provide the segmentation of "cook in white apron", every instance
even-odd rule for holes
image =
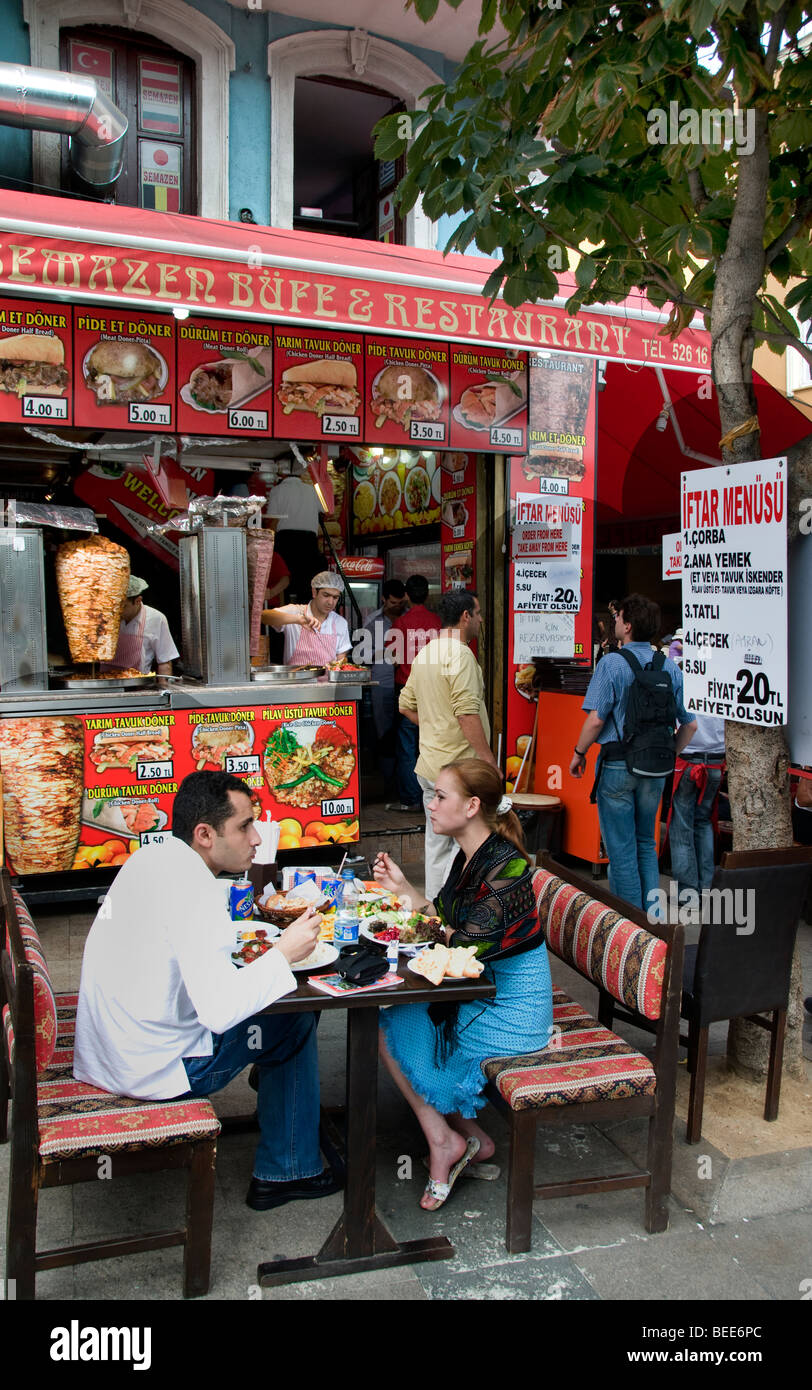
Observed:
[[[343,592],[344,584],[341,575],[325,570],[312,579],[312,598],[307,606],[295,604],[263,611],[262,620],[276,630],[285,630],[285,663],[292,666],[327,665],[352,647],[346,620],[334,612]]]

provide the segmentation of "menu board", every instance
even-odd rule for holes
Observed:
[[[195,434],[270,436],[272,419],[273,355],[272,329],[234,320],[194,318],[180,322],[177,327],[177,429]]]
[[[107,430],[173,431],[176,427],[175,354],[175,320],[169,316],[149,313],[138,316],[130,308],[76,309],[74,319],[75,376],[74,381],[74,425]]]
[[[3,775],[6,861],[15,874],[120,866],[141,845],[160,842],[171,833],[172,802],[184,776],[196,770],[228,771],[242,778],[250,788],[256,817],[269,810],[281,829],[280,850],[291,850],[331,843],[354,843],[359,837],[359,781],[357,713],[355,703],[257,705],[241,709],[158,710],[133,713],[106,712],[62,717],[0,719],[0,763]],[[54,749],[60,750],[60,773],[69,770],[70,776],[53,776]],[[44,805],[53,809],[53,825],[44,823]]]
[[[524,532],[513,536],[514,548],[509,569],[509,583],[514,606],[508,637],[508,662],[513,674],[508,686],[506,730],[506,785],[509,790],[528,745],[535,717],[534,657],[591,663],[595,505],[596,403],[596,363],[577,355],[529,353],[528,360],[529,401],[528,456],[510,458],[510,499]],[[548,510],[547,503],[560,506],[560,511]],[[552,790],[545,782],[537,790]]]
[[[442,503],[441,508],[442,588],[443,592],[458,588],[476,589],[475,549],[477,530],[476,499],[476,457],[463,453],[442,454]]]
[[[763,727],[786,723],[788,706],[787,458],[779,457],[682,473],[683,570],[682,574],[684,703],[688,711]]]
[[[416,452],[405,450],[376,451],[367,449],[353,450],[353,531],[355,536],[380,534],[387,531],[408,529],[437,523],[440,519],[440,506],[442,494],[441,456],[433,452]]]
[[[276,438],[299,440],[338,439],[360,439],[362,434],[362,405],[364,385],[364,353],[362,336],[277,326],[275,332],[274,429]]]
[[[528,375],[526,353],[458,344],[450,346],[450,443],[453,448],[477,449],[482,451],[501,450],[512,453],[524,451],[526,446],[528,401]]]
[[[0,298],[0,421],[13,423],[46,421],[73,422],[73,407],[71,387],[73,369],[72,350],[72,307],[50,303]]]
[[[423,340],[367,337],[365,341],[366,356],[365,439],[369,445],[395,445],[404,448],[411,444],[446,447],[449,439],[449,349],[447,344]]]

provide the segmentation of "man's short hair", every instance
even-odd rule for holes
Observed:
[[[438,605],[438,614],[443,628],[453,628],[458,626],[464,613],[473,614],[478,597],[475,591],[463,589],[456,589],[443,594]]]
[[[243,780],[231,774],[217,771],[202,771],[189,774],[182,781],[173,803],[172,835],[191,845],[195,827],[202,823],[209,824],[217,833],[233,812],[229,792],[242,792],[250,798],[251,790]]]
[[[429,592],[429,585],[427,579],[421,575],[417,574],[408,577],[405,586],[405,592],[412,603],[417,604],[424,604]]]
[[[382,586],[382,597],[385,600],[391,597],[401,599],[406,595],[407,589],[403,582],[398,579],[391,579],[385,581]]]
[[[641,594],[633,593],[622,600],[619,605],[619,611],[622,621],[631,625],[632,641],[652,641],[660,631],[661,621],[661,611],[659,605]]]

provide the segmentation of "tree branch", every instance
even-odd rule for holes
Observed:
[[[700,213],[710,200],[706,191],[704,185],[701,175],[698,169],[688,170],[688,181],[691,198],[696,212]]]
[[[785,3],[774,16],[771,25],[770,37],[767,52],[764,58],[764,66],[768,76],[772,78],[778,60],[785,20],[790,6]]]
[[[812,196],[798,200],[795,213],[779,236],[774,239],[766,249],[766,264],[768,269],[786,247],[795,235],[805,224],[812,214]]]

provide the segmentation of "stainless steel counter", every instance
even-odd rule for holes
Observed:
[[[251,682],[235,686],[212,686],[189,682],[172,682],[169,686],[133,692],[55,690],[20,693],[0,693],[0,716],[42,716],[106,711],[128,713],[165,709],[238,708],[262,705],[317,705],[356,702],[362,698],[361,685],[309,682],[283,682]]]

